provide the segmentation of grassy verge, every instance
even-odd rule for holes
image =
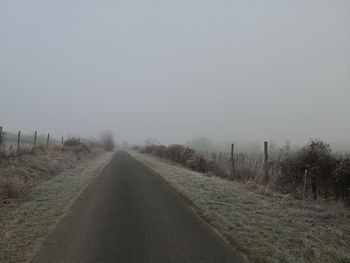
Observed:
[[[0,203],[6,203],[7,199],[22,198],[28,188],[45,180],[47,180],[58,174],[66,169],[74,167],[82,161],[92,159],[102,152],[98,147],[89,148],[82,144],[72,147],[56,147],[50,148],[42,147],[38,147],[30,151],[22,153],[18,156],[0,156]]]
[[[191,203],[201,216],[223,234],[231,244],[251,262],[350,262],[350,211],[340,203],[305,201],[297,200],[288,195],[277,194],[268,190],[247,184],[230,181],[196,172],[156,157],[135,152],[130,152],[131,155],[160,175],[180,194]]]
[[[52,228],[65,213],[70,205],[85,187],[111,159],[112,153],[105,153],[94,159],[87,161],[82,161],[78,166],[66,170],[48,180],[39,183],[29,188],[23,198],[9,200],[0,206],[0,262],[25,262],[31,255],[42,239],[49,233]]]

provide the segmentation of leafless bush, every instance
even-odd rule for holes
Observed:
[[[17,178],[7,178],[5,179],[1,179],[0,182],[0,199],[8,199],[17,198],[23,193],[24,187],[24,183],[20,180]]]
[[[166,155],[167,147],[163,145],[158,145],[160,146],[156,146],[152,149],[152,153],[159,157],[164,157]]]
[[[195,171],[207,173],[206,172],[210,171],[209,170],[209,164],[203,157],[198,154],[193,154],[193,156],[189,159],[186,162],[186,166]]]
[[[312,140],[305,146],[298,149],[292,149],[288,144],[282,147],[273,146],[270,150],[269,155],[269,160],[265,165],[262,154],[256,153],[247,154],[243,153],[236,153],[234,157],[235,169],[234,174],[231,173],[232,169],[231,157],[226,153],[206,153],[204,156],[191,148],[180,145],[172,145],[168,146],[149,144],[139,149],[142,153],[152,154],[172,161],[183,165],[195,171],[204,172],[211,172],[213,175],[232,180],[249,181],[264,184],[268,183],[271,188],[284,193],[292,194],[299,198],[311,197],[314,198],[338,199],[345,200],[350,202],[350,155],[337,155],[333,154],[329,145],[319,140]],[[264,167],[268,170],[270,180],[266,183],[263,179]]]
[[[81,140],[78,138],[73,137],[68,139],[64,142],[64,146],[77,146],[81,144]]]
[[[168,146],[160,145],[147,145],[141,148],[140,149],[140,153],[153,154],[159,157],[167,159],[172,161],[186,166],[193,170],[201,172],[208,172],[211,167],[207,161],[199,154],[194,150],[188,147],[180,145],[172,145]],[[219,171],[218,167],[215,166],[215,171]],[[214,164],[212,166],[214,169]]]
[[[175,162],[182,163],[183,155],[182,157],[183,150],[184,152],[185,147],[181,145],[169,145],[166,152],[166,157],[171,160]]]
[[[334,182],[332,175],[337,163],[335,158],[331,153],[330,145],[318,140],[311,140],[310,143],[299,150],[295,152],[290,152],[285,154],[279,163],[281,170],[281,174],[276,182],[277,184],[292,187],[295,189],[302,187],[310,193],[315,200],[319,195],[327,198],[335,193],[333,188]]]
[[[90,149],[86,144],[82,143],[80,139],[78,138],[73,137],[68,139],[64,142],[64,148],[67,150],[77,153],[90,153]]]
[[[334,189],[336,199],[341,199],[350,203],[350,156],[348,155],[346,156],[339,156],[339,158],[337,158],[337,163],[333,173]]]

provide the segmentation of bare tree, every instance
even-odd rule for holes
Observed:
[[[101,136],[101,143],[103,147],[106,151],[113,151],[114,149],[116,144],[115,143],[114,135],[109,131],[105,131]]]

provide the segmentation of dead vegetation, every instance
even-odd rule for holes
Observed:
[[[299,199],[318,199],[337,200],[346,202],[350,202],[350,154],[334,154],[329,145],[319,140],[312,140],[306,145],[298,149],[292,149],[288,145],[281,147],[272,147],[268,153],[269,159],[265,162],[262,154],[256,153],[251,154],[237,153],[232,157],[227,153],[200,153],[189,147],[178,145],[173,145],[167,146],[161,145],[149,144],[139,149],[141,153],[153,154],[159,157],[167,159],[199,172],[210,173],[216,176],[230,180],[237,180],[243,182],[249,182],[267,186],[275,191],[286,194],[290,194]],[[235,165],[233,170],[232,162]]]
[[[9,199],[6,200],[6,205],[0,205],[0,263],[23,262],[28,262],[28,260],[39,246],[41,240],[51,231],[53,227],[67,211],[69,207],[80,194],[83,189],[97,176],[102,169],[111,159],[113,155],[112,153],[101,153],[95,158],[90,158],[88,162],[76,162],[73,168],[67,169],[52,177],[48,180],[45,180],[30,187],[26,187],[25,198]],[[10,184],[11,188],[15,184]]]
[[[24,184],[23,181],[15,177],[16,178],[10,178],[2,179],[0,182],[0,187],[1,199],[5,200],[7,199],[11,199],[20,197],[23,192],[24,188]]]
[[[18,152],[1,152],[0,161],[0,262],[26,262],[37,245],[39,240],[45,237],[53,226],[66,211],[69,205],[79,194],[82,189],[95,177],[105,164],[109,162],[113,153],[104,153],[100,144],[91,142],[86,145],[79,139],[71,138],[66,140],[63,146],[38,145]]]
[[[133,155],[166,179],[179,193],[195,207],[201,216],[219,230],[236,249],[247,256],[250,262],[318,262],[327,263],[350,262],[350,211],[348,205],[350,201],[350,155],[333,153],[328,144],[318,140],[312,140],[306,145],[298,149],[291,149],[288,145],[270,149],[268,162],[264,162],[263,155],[255,154],[236,153],[233,157],[226,153],[199,153],[188,147],[177,145],[166,146],[158,145],[149,145],[139,148],[140,152],[163,158],[163,161],[133,152]],[[165,159],[172,162],[165,163]],[[231,168],[234,161],[234,169]]]
[[[257,184],[255,180],[240,181],[230,181],[214,176],[209,173],[205,174],[192,171],[180,165],[152,156],[138,153],[134,151],[132,155],[165,179],[181,195],[192,204],[203,218],[221,232],[231,244],[251,262],[300,262],[309,263],[313,262],[328,263],[350,262],[350,210],[343,202],[319,199],[298,200],[291,194],[279,193],[267,185]]]
[[[200,172],[206,173],[210,171],[211,172],[215,172],[215,175],[220,175],[225,176],[224,171],[220,169],[220,167],[214,162],[207,161],[203,156],[195,151],[195,150],[185,146],[179,145],[172,145],[168,146],[160,145],[149,145],[144,147],[140,148],[141,153],[153,154],[159,157],[167,159],[185,166],[195,171]]]
[[[74,167],[79,161],[86,160],[96,155],[97,149],[92,150],[82,143],[76,144],[68,144],[62,147],[52,147],[48,148],[43,146],[33,148],[32,150],[23,152],[18,156],[8,155],[1,156],[0,161],[0,201],[4,202],[8,199],[21,197],[28,188],[61,172],[65,169]]]

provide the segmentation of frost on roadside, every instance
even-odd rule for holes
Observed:
[[[32,252],[33,248],[37,246],[37,241],[46,236],[50,230],[64,214],[68,210],[69,206],[79,195],[81,191],[102,169],[112,158],[113,153],[105,153],[88,162],[84,162],[74,169],[68,169],[49,180],[43,182],[31,188],[25,201],[21,200],[14,200],[6,205],[0,206],[0,262],[19,262],[26,261]]]
[[[138,153],[133,151],[131,155],[160,175],[182,195],[191,202],[201,216],[223,234],[237,250],[246,255],[251,262],[350,262],[350,227],[349,210],[339,203],[333,203],[295,200],[292,196],[271,193],[267,194],[262,194],[257,191],[250,191],[249,185],[227,180],[193,171],[157,157]]]

